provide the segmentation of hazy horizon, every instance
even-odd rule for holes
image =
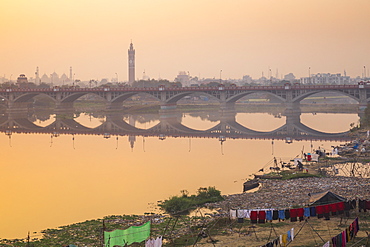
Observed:
[[[369,70],[370,36],[368,31],[370,0],[323,0],[243,0],[237,1],[205,0],[193,1],[147,0],[125,1],[118,0],[100,1],[73,0],[56,1],[36,0],[32,1],[20,0],[16,1],[4,0],[0,2],[0,31],[2,35],[0,63],[0,75],[9,78],[11,73],[13,81],[20,73],[33,78],[37,65],[40,69],[40,75],[56,72],[60,75],[68,74],[71,65],[76,78],[83,80],[109,78],[115,78],[117,73],[120,81],[128,81],[127,52],[132,39],[136,53],[136,78],[142,78],[144,69],[147,76],[156,79],[161,78],[173,80],[180,70],[202,78],[219,78],[222,69],[222,78],[241,78],[244,74],[257,78],[268,74],[270,69],[274,77],[278,71],[279,77],[292,72],[297,77],[308,77],[309,66],[311,73],[343,73],[344,69],[351,77],[362,76],[364,65]]]

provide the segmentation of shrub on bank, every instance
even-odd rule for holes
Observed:
[[[161,209],[167,213],[172,215],[181,214],[187,214],[191,210],[206,203],[216,202],[224,199],[221,195],[221,192],[214,187],[210,187],[206,188],[198,188],[197,195],[193,195],[189,196],[186,190],[181,191],[182,196],[173,196],[163,202],[159,203],[158,205]]]

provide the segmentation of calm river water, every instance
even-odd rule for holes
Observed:
[[[56,115],[51,115],[42,120],[32,117],[27,120],[39,126],[38,133],[31,129],[29,133],[1,132],[0,139],[2,161],[0,169],[1,198],[0,209],[0,238],[25,238],[28,231],[35,232],[45,229],[115,214],[142,214],[146,212],[152,212],[157,201],[165,199],[172,195],[178,195],[184,188],[192,194],[200,187],[215,186],[224,194],[242,193],[242,185],[246,178],[270,162],[274,157],[289,159],[294,157],[302,151],[310,153],[311,145],[315,148],[320,147],[330,150],[331,145],[340,145],[337,141],[315,141],[295,140],[290,145],[283,140],[259,139],[227,139],[221,144],[219,138],[199,138],[160,136],[130,136],[89,135],[54,133],[42,133],[44,128],[53,124]],[[301,123],[315,130],[328,133],[347,132],[351,123],[358,123],[358,114],[304,114],[300,115]],[[276,116],[265,113],[237,113],[235,119],[237,123],[249,129],[262,132],[272,131],[284,125],[287,119],[283,116]],[[180,113],[181,126],[198,130],[207,130],[219,124],[221,120],[214,116],[204,113]],[[149,129],[160,123],[161,119],[154,114],[147,116],[137,116],[123,115],[121,119],[139,128]],[[98,128],[108,119],[104,116],[98,117],[82,113],[74,119],[77,123],[88,128]],[[30,126],[23,120],[23,126]]]

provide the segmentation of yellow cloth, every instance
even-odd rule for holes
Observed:
[[[287,236],[288,238],[287,234],[282,234],[282,240],[283,246],[286,246],[287,242]]]

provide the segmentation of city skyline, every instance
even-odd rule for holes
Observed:
[[[201,78],[240,78],[247,74],[256,79],[269,73],[283,75],[292,72],[297,78],[319,73],[341,73],[345,70],[350,77],[361,76],[365,68],[367,75],[369,69],[370,35],[367,30],[370,19],[366,11],[370,9],[370,2],[365,0],[349,1],[342,0],[310,1],[306,0],[262,1],[251,0],[228,2],[203,0],[193,3],[183,0],[176,1],[162,0],[155,1],[141,0],[133,2],[111,0],[107,2],[99,1],[77,1],[49,2],[44,0],[28,1],[23,0],[15,1],[4,0],[0,5],[0,30],[3,35],[0,62],[0,75],[15,78],[20,74],[26,74],[29,78],[34,76],[36,67],[40,67],[40,75],[54,71],[67,74],[71,65],[78,79],[84,80],[119,77],[121,81],[128,81],[128,72],[127,49],[131,40],[136,50],[136,78],[142,78],[144,71],[151,78],[161,78],[173,80],[181,70]]]
[[[264,76],[257,78],[253,78],[247,74],[241,78],[226,78],[221,80],[218,78],[203,78],[193,77],[184,71],[180,71],[176,78],[173,80],[169,80],[165,78],[158,80],[155,78],[151,78],[144,74],[142,79],[141,77],[136,81],[147,81],[151,80],[158,81],[165,81],[177,83],[181,83],[184,87],[189,86],[193,86],[211,83],[213,82],[232,83],[238,86],[248,85],[249,84],[272,85],[276,83],[285,82],[307,84],[330,84],[334,85],[355,84],[364,81],[370,81],[369,73],[363,72],[362,76],[353,77],[347,76],[344,70],[344,74],[338,73],[333,74],[331,73],[323,73],[311,74],[310,77],[296,77],[292,72],[278,78],[271,73],[268,77]],[[87,87],[103,85],[107,83],[123,83],[127,85],[132,85],[133,82],[120,80],[117,73],[116,77],[108,78],[101,78],[100,80],[92,79],[84,81],[74,77],[75,74],[72,75],[72,66],[70,69],[70,74],[69,78],[64,72],[60,77],[55,71],[49,76],[45,73],[40,77],[38,66],[35,73],[35,77],[28,77],[24,74],[20,74],[19,76],[8,78],[0,76],[0,83],[34,83],[37,85],[44,83],[56,86],[65,85]]]

